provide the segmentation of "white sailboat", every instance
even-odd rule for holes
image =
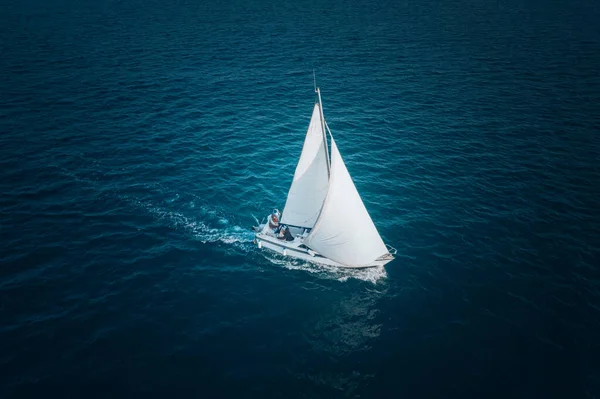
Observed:
[[[335,141],[324,118],[320,90],[314,83],[317,97],[303,147],[280,221],[277,209],[267,217],[267,222],[253,227],[258,248],[265,248],[286,256],[302,259],[310,262],[340,267],[359,268],[382,266],[394,259],[397,250],[383,242],[357,190],[343,161]],[[329,134],[331,145],[329,152],[326,130]],[[275,223],[274,213],[279,223]]]

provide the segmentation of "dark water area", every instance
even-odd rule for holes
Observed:
[[[600,398],[600,4],[596,1],[349,1],[148,1],[0,0],[0,398],[262,397],[301,398]],[[253,245],[250,226],[274,207],[283,208],[313,106],[313,67],[323,94],[324,112],[351,175],[384,241],[398,249],[398,257],[384,268],[352,271],[320,267],[264,252]]]

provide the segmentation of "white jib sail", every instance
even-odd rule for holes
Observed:
[[[331,159],[330,182],[328,192],[319,219],[308,237],[304,240],[304,244],[328,258],[344,265],[357,267],[368,265],[388,251],[364,205],[332,137],[331,142]]]
[[[327,169],[327,156],[324,145],[324,133],[322,129],[319,105],[315,104],[301,154],[287,198],[281,221],[284,224],[312,228],[317,220],[327,193],[329,180]]]

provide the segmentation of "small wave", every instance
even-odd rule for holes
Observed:
[[[345,282],[351,279],[355,279],[368,282],[375,284],[387,278],[387,273],[384,267],[375,267],[360,269],[354,269],[323,265],[291,259],[283,259],[269,253],[264,252],[265,258],[275,265],[281,266],[289,270],[299,270],[311,273],[321,278],[334,279],[341,282]]]

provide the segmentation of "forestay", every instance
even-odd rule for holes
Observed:
[[[389,253],[364,205],[332,137],[331,142],[331,159],[330,182],[323,208],[316,224],[310,234],[304,241],[305,245],[326,257],[344,265],[356,267],[367,266],[379,257]]]
[[[312,228],[315,224],[321,210],[328,188],[327,155],[324,145],[324,134],[321,123],[319,104],[315,104],[302,151],[287,198],[281,222],[289,225]]]

